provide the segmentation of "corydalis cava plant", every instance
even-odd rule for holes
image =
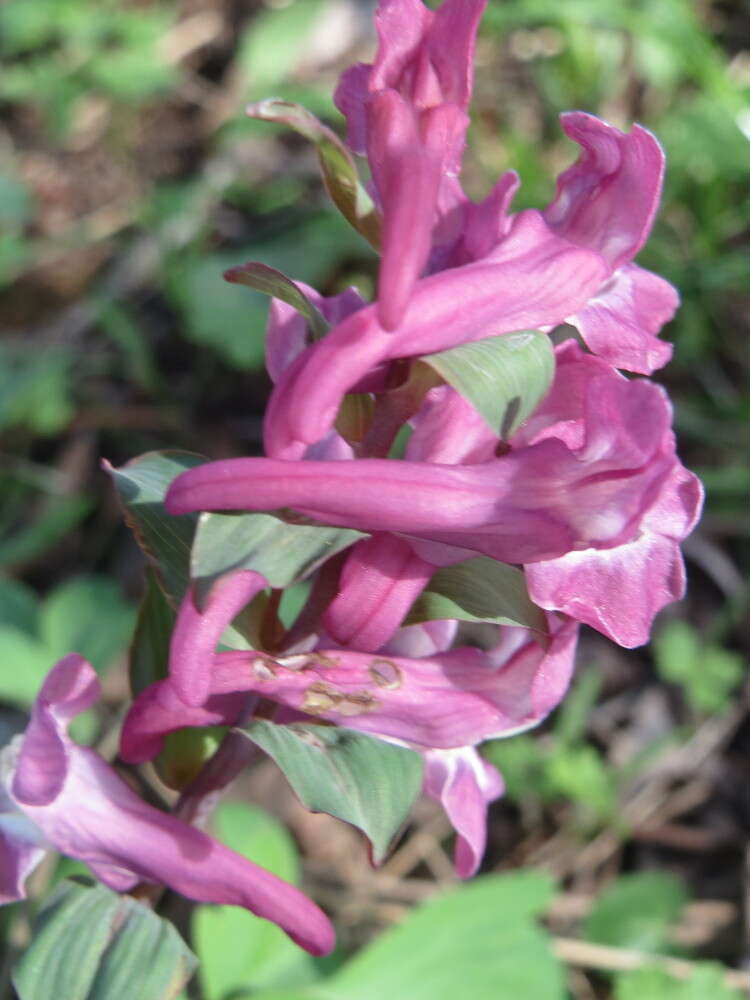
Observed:
[[[238,904],[276,922],[313,953],[331,947],[330,926],[315,906],[189,825],[247,762],[247,736],[257,719],[324,754],[320,725],[366,736],[373,768],[398,746],[422,767],[424,792],[441,802],[457,831],[456,867],[464,878],[478,869],[484,848],[487,804],[502,793],[502,778],[477,752],[482,742],[535,727],[563,698],[572,673],[579,622],[628,647],[646,642],[655,613],[684,592],[680,545],[700,514],[701,486],[677,459],[668,396],[646,377],[668,360],[671,348],[658,335],[679,301],[672,286],[633,262],[648,236],[660,198],[664,161],[657,139],[637,124],[627,134],[581,111],[563,115],[562,128],[580,148],[579,158],[560,177],[550,206],[513,212],[519,178],[509,170],[480,204],[466,197],[459,180],[471,97],[473,51],[483,0],[448,0],[435,12],[416,0],[382,0],[376,13],[378,43],[374,61],[344,72],[335,99],[347,121],[347,143],[301,108],[273,99],[249,108],[251,115],[291,125],[316,144],[326,185],[343,215],[381,251],[377,301],[368,305],[353,288],[332,299],[259,263],[239,264],[226,277],[272,294],[265,355],[274,387],[264,425],[265,456],[186,462],[175,479],[173,458],[146,455],[113,475],[159,582],[149,594],[135,644],[163,640],[170,603],[177,611],[167,662],[142,675],[123,729],[121,755],[133,765],[164,760],[165,741],[179,731],[184,764],[171,778],[181,788],[180,819],[143,803],[99,756],[70,742],[66,722],[96,697],[97,685],[86,663],[72,655],[52,669],[23,742],[4,753],[1,825],[3,899],[17,898],[44,845],[85,861],[107,885],[126,891],[140,880],[160,881],[194,899]],[[309,598],[290,626],[277,615],[281,591],[301,580],[310,581]],[[202,758],[201,727],[235,727],[214,757]],[[175,562],[170,533],[194,540],[189,572]],[[482,648],[467,641],[463,621],[485,622]],[[581,335],[554,346],[548,334],[565,322]],[[394,801],[400,778],[393,773],[380,786]],[[370,189],[359,180],[358,157],[366,157]],[[280,749],[274,757],[290,775],[294,769]],[[397,437],[407,441],[401,458],[391,449]],[[391,834],[405,816],[394,809]],[[349,818],[343,801],[330,810]]]

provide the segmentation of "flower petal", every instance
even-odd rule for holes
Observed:
[[[298,459],[309,443],[319,440],[333,424],[343,395],[379,363],[391,359],[433,353],[463,343],[499,334],[554,325],[577,312],[606,280],[609,271],[599,254],[571,245],[567,240],[558,238],[546,225],[539,213],[528,211],[515,216],[510,233],[490,254],[478,261],[435,274],[417,282],[402,324],[391,334],[379,325],[374,307],[365,308],[346,319],[310,348],[288,368],[274,390],[264,424],[266,454],[277,458]]]
[[[638,373],[649,374],[666,364],[672,355],[672,345],[657,338],[663,324],[672,318],[679,304],[679,296],[672,286],[657,275],[633,265],[625,265],[618,270],[610,281],[569,321],[579,329],[588,347],[597,355],[613,366]]]
[[[79,654],[69,654],[57,663],[49,673],[34,704],[29,725],[24,736],[16,767],[12,785],[12,797],[26,805],[45,806],[58,795],[67,778],[69,762],[62,734],[68,721],[95,702],[100,694],[100,685],[94,669]]]
[[[417,557],[409,544],[395,535],[378,534],[357,543],[349,554],[341,575],[338,593],[325,612],[322,621],[324,627],[335,641],[345,646],[363,651],[375,651],[386,643],[401,624],[409,609],[434,572],[435,567]]]
[[[213,655],[223,632],[235,617],[257,593],[268,585],[264,577],[252,571],[241,570],[227,574],[214,583],[201,609],[197,607],[195,585],[191,585],[182,601],[170,644],[169,671],[180,697],[187,705],[198,706],[204,702],[210,690],[210,673]]]
[[[702,491],[699,480],[676,462],[674,471],[644,521],[639,535],[633,540],[610,549],[573,552],[554,560],[535,563],[525,568],[531,598],[542,607],[562,611],[591,626],[626,648],[633,648],[648,642],[653,618],[660,609],[683,596],[685,583],[684,569],[679,543],[692,529],[699,516],[702,503]]]
[[[275,659],[262,653],[231,652],[216,655],[213,676],[214,697],[252,691],[292,709],[338,724],[426,749],[464,747],[495,736],[506,735],[535,726],[562,697],[571,676],[578,624],[570,619],[550,618],[551,642],[546,650],[527,635],[503,656],[467,647],[417,660],[337,649],[313,651]],[[131,711],[134,729],[145,721],[147,700],[166,702],[168,698],[149,689],[140,695]],[[188,710],[180,716],[151,718],[150,738],[156,737],[154,721],[173,730],[189,723]],[[163,692],[172,682],[164,680],[158,686]]]
[[[394,90],[384,90],[373,96],[369,104],[368,158],[383,215],[382,234],[382,256],[379,274],[377,315],[380,323],[385,330],[394,330],[402,320],[415,283],[424,268],[430,251],[433,226],[435,222],[439,188],[447,159],[456,145],[462,143],[467,124],[466,115],[454,105],[442,106],[423,113],[419,118],[412,107]]]
[[[424,791],[442,805],[457,833],[454,861],[459,878],[469,878],[475,874],[483,857],[486,843],[487,805],[503,794],[504,786],[500,774],[490,763],[482,759],[472,746],[453,750],[432,750],[425,753]]]
[[[657,140],[650,132],[638,125],[626,134],[592,115],[581,112],[568,112],[560,117],[565,133],[583,148],[578,161],[558,178],[556,197],[545,212],[546,221],[560,235],[574,243],[597,251],[608,261],[613,271],[633,258],[647,240],[660,199],[664,170],[664,155]]]
[[[0,905],[25,898],[25,881],[42,859],[48,848],[41,832],[17,807],[8,792],[11,776],[16,765],[19,746],[15,739],[0,751]]]

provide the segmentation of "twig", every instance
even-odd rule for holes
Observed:
[[[570,965],[610,972],[625,972],[649,967],[660,969],[677,979],[684,980],[689,979],[699,966],[694,962],[665,956],[653,955],[641,951],[601,945],[575,939],[556,937],[552,939],[553,952],[561,959]],[[750,972],[729,969],[725,971],[724,980],[727,986],[750,993]]]

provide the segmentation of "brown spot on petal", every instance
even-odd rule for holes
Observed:
[[[344,696],[337,706],[336,711],[343,716],[354,716],[370,712],[375,711],[380,707],[380,702],[373,695],[368,692],[361,692]]]
[[[401,670],[394,662],[384,659],[376,659],[370,664],[369,671],[371,678],[376,685],[387,689],[397,689],[403,684],[403,675]]]
[[[306,689],[302,705],[302,710],[314,713],[317,711],[328,711],[335,707],[336,699],[341,696],[322,682],[316,682]]]
[[[343,716],[354,716],[377,710],[380,706],[379,701],[369,691],[364,691],[345,694],[322,682],[314,682],[305,692],[301,709],[313,714],[317,712],[334,712]]]

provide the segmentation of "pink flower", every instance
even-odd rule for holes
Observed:
[[[450,750],[433,750],[425,752],[425,769],[424,792],[441,804],[457,832],[454,859],[457,874],[461,878],[468,878],[475,874],[481,862],[486,847],[486,816],[488,804],[501,796],[504,790],[502,777],[493,765],[481,757],[472,746]]]
[[[582,309],[568,319],[577,326],[590,349],[616,367],[648,375],[668,362],[673,348],[656,337],[663,324],[672,317],[680,301],[674,288],[660,277],[631,263],[646,241],[659,204],[664,171],[664,155],[654,135],[637,124],[627,135],[587,113],[571,112],[560,116],[566,134],[583,147],[579,160],[559,177],[556,197],[545,213],[546,221],[557,234],[580,246],[598,251],[611,267],[609,279]]]
[[[635,538],[661,490],[678,466],[670,424],[671,410],[663,390],[644,380],[627,380],[604,362],[582,352],[572,340],[557,350],[557,371],[551,392],[500,457],[483,456],[465,464],[447,464],[444,457],[436,461],[422,449],[415,460],[361,459],[354,461],[288,462],[269,459],[232,459],[203,465],[181,474],[171,486],[166,499],[167,510],[176,514],[199,510],[270,510],[289,506],[320,522],[372,532],[390,532],[408,536],[416,554],[434,565],[442,561],[422,543],[437,543],[479,553],[510,563],[533,563],[585,549],[609,549]],[[439,442],[441,425],[448,435],[456,414],[436,410],[437,430],[431,437]],[[483,435],[467,434],[465,444],[485,450],[489,429]]]
[[[678,294],[665,280],[631,263],[648,236],[661,194],[665,158],[656,139],[639,125],[626,134],[590,115],[576,111],[562,116],[563,129],[583,147],[579,161],[560,176],[556,198],[544,212],[526,211],[513,216],[508,210],[518,182],[514,173],[505,174],[485,202],[475,206],[455,187],[452,209],[434,231],[428,278],[412,283],[395,331],[384,325],[381,306],[363,308],[336,326],[322,342],[310,347],[280,379],[267,414],[265,434],[266,453],[277,458],[297,458],[333,424],[342,396],[377,366],[389,360],[431,353],[465,342],[525,328],[550,328],[565,320],[577,326],[590,349],[616,367],[648,374],[668,361],[672,347],[656,336],[678,307]],[[408,235],[402,234],[400,247],[409,246]]]
[[[272,657],[262,653],[218,653],[213,659],[211,695],[202,706],[186,706],[177,694],[172,679],[153,684],[137,698],[123,727],[121,752],[125,759],[138,764],[159,754],[165,734],[185,726],[234,725],[246,714],[249,698],[260,697],[278,702],[277,715],[315,716],[419,749],[426,761],[424,792],[441,802],[458,834],[455,859],[460,878],[475,873],[485,848],[487,804],[502,793],[502,780],[496,770],[477,755],[473,745],[489,737],[506,736],[538,724],[564,695],[572,671],[578,627],[572,620],[550,615],[550,644],[545,648],[524,628],[499,628],[497,646],[485,653],[472,648],[447,651],[455,636],[456,621],[432,622],[400,629],[386,646],[370,655],[325,647],[310,653]]]
[[[224,630],[256,594],[268,586],[266,579],[253,571],[240,571],[225,575],[214,583],[200,608],[195,585],[191,584],[181,604],[170,644],[169,666],[176,690],[186,704],[200,705],[209,694],[211,659]]]
[[[116,891],[129,891],[141,880],[165,885],[196,901],[243,906],[260,917],[276,922],[296,942],[314,954],[325,954],[333,946],[333,931],[325,915],[299,891],[224,846],[201,831],[143,802],[96,752],[73,743],[66,732],[70,720],[99,698],[100,685],[91,666],[75,653],[59,661],[48,675],[33,709],[31,721],[24,737],[5,748],[0,756],[0,902],[8,902],[24,897],[24,880],[41,858],[44,848],[51,847],[88,865],[100,880]]]
[[[270,456],[281,459],[300,459],[309,445],[323,438],[335,421],[343,396],[385,361],[437,352],[470,341],[513,331],[553,326],[582,309],[608,278],[611,268],[598,252],[577,246],[554,233],[537,211],[528,210],[513,217],[506,235],[481,259],[431,275],[416,283],[402,323],[390,334],[379,324],[375,307],[370,306],[353,313],[295,359],[278,380],[267,411],[264,426],[265,451]]]
[[[449,199],[461,161],[468,119],[466,112],[471,94],[475,36],[486,0],[448,0],[434,13],[417,0],[382,0],[375,17],[380,42],[374,65],[356,65],[343,74],[334,99],[348,120],[350,145],[358,153],[367,153],[377,200],[383,216],[378,318],[385,330],[393,330],[401,323],[413,286],[429,256],[433,226],[439,219],[442,200]]]
[[[549,616],[550,643],[546,650],[526,629],[502,628],[499,646],[489,652],[467,647],[429,654],[417,659],[380,652],[366,653],[337,648],[276,657],[259,652],[232,652],[216,654],[211,675],[211,694],[202,707],[188,707],[180,700],[170,679],[153,684],[136,699],[123,728],[121,751],[124,759],[137,764],[158,754],[164,734],[185,726],[234,724],[245,708],[248,691],[311,716],[425,750],[461,748],[536,726],[558,703],[567,688],[572,670],[578,623],[553,615]]]
[[[358,542],[352,549],[345,564],[339,581],[338,592],[322,616],[322,625],[337,643],[364,651],[374,651],[381,648],[392,636],[435,571],[434,565],[418,557],[407,542],[394,535],[382,533]]]
[[[526,575],[530,596],[541,607],[563,611],[580,621],[590,625],[624,647],[632,648],[648,642],[653,619],[660,609],[685,595],[685,573],[679,544],[690,532],[700,517],[703,495],[701,483],[677,462],[642,521],[635,538],[608,549],[575,551],[556,559],[527,565]]]

